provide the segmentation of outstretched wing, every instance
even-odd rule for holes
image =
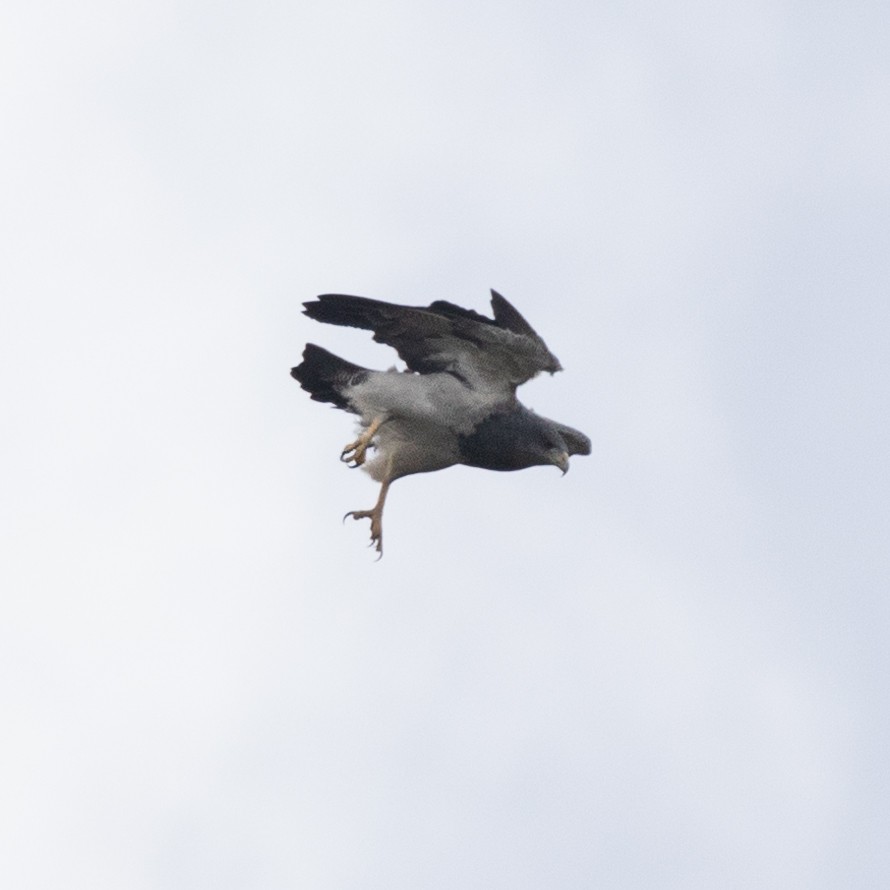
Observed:
[[[394,347],[409,369],[422,374],[445,372],[453,374],[473,389],[513,393],[517,387],[542,371],[553,373],[562,368],[541,338],[515,308],[497,292],[493,291],[491,302],[494,319],[444,301],[436,301],[428,307],[410,307],[350,295],[326,294],[304,305],[306,315],[322,322],[371,330],[375,341]]]

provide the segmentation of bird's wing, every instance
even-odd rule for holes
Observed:
[[[515,308],[497,292],[492,291],[493,319],[445,301],[437,301],[426,307],[410,307],[350,295],[326,294],[304,304],[306,315],[322,322],[371,330],[376,341],[394,347],[410,371],[425,374],[448,371],[473,389],[512,394],[518,386],[542,371],[557,372],[561,367],[544,342]]]

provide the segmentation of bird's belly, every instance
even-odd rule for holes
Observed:
[[[469,387],[449,373],[426,374],[389,371],[371,373],[366,381],[354,387],[350,399],[366,424],[380,417],[420,422],[434,426],[443,426],[457,433],[469,432],[479,420],[492,411],[493,398]]]

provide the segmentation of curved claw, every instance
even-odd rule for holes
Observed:
[[[382,557],[382,533],[381,518],[377,510],[357,510],[347,512],[344,516],[342,522],[345,523],[346,519],[350,517],[356,520],[367,518],[371,520],[371,539],[368,547],[375,547],[379,555],[378,560]]]
[[[346,445],[341,452],[340,461],[347,463],[353,469],[361,466],[365,463],[367,447],[376,447],[372,441],[383,420],[382,418],[375,418],[356,440]]]
[[[355,510],[347,512],[342,519],[344,523],[349,516],[356,520],[370,518],[371,525],[370,530],[371,546],[375,546],[379,555],[378,560],[382,557],[382,516],[387,493],[392,479],[387,477],[382,483],[378,499],[374,507],[369,510]]]
[[[360,450],[355,448],[347,447],[340,455],[340,461],[346,463],[351,468],[357,468],[363,465],[365,461],[365,449]]]

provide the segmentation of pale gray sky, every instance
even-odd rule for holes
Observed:
[[[890,881],[887,454],[890,450],[890,67],[884,3],[344,3],[48,2],[7,8],[0,34],[2,230],[0,376],[4,409],[0,645],[0,864],[7,887],[160,890],[413,890],[417,888],[882,888]],[[398,482],[387,506],[385,559],[374,565],[365,524],[340,525],[342,513],[374,503],[375,484],[337,461],[352,420],[309,400],[287,373],[308,340],[376,368],[396,359],[364,333],[318,325],[300,315],[300,302],[331,290],[419,304],[442,298],[485,311],[489,287],[500,289],[545,337],[567,371],[524,387],[525,402],[590,434],[594,450],[563,479],[551,468],[504,475],[460,468]]]

